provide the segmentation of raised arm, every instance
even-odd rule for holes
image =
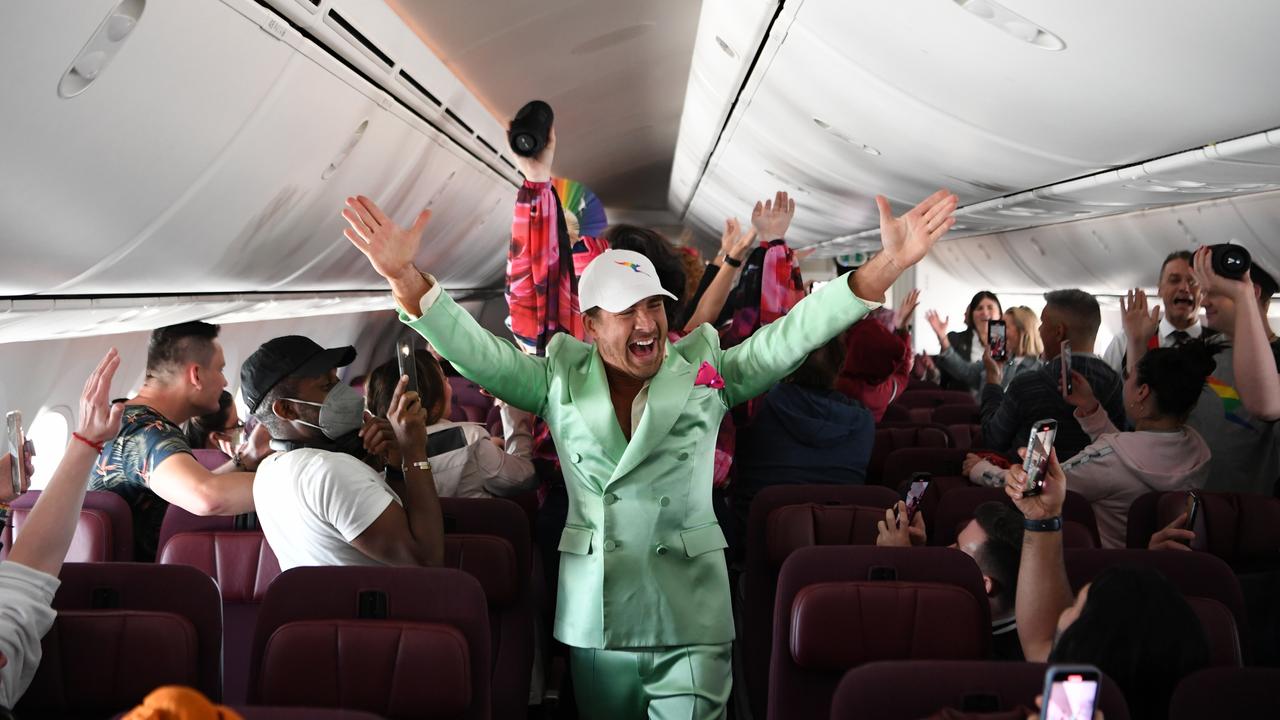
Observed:
[[[713,323],[720,314],[740,272],[741,264],[746,258],[756,235],[756,230],[754,226],[740,233],[740,224],[736,218],[726,219],[726,227],[722,236],[720,252],[710,263],[720,268],[700,297],[695,310],[685,325],[684,329],[687,333],[700,325],[709,322]],[[725,260],[730,259],[738,264],[733,266]]]
[[[50,575],[57,574],[70,547],[87,487],[87,481],[98,454],[90,444],[101,445],[115,436],[119,429],[124,403],[110,403],[110,385],[121,360],[113,347],[85,383],[81,397],[78,427],[63,456],[46,488],[32,510],[19,535],[14,541],[9,560]]]
[[[726,383],[726,399],[731,406],[760,394],[798,367],[811,351],[826,343],[883,301],[885,292],[904,270],[920,261],[932,246],[954,223],[953,213],[957,198],[942,189],[901,217],[893,217],[885,198],[877,196],[880,213],[883,250],[844,281],[830,283],[801,301],[784,317],[763,327],[744,342],[724,352],[721,371]]]
[[[1059,616],[1073,601],[1064,561],[1062,534],[1060,529],[1056,531],[1025,531],[1017,584],[1016,623],[1025,658],[1029,662],[1046,662],[1052,649]],[[1066,478],[1053,451],[1041,494],[1024,498],[1026,475],[1020,464],[1012,467],[1006,475],[1006,492],[1027,520],[1044,520],[1061,517],[1066,490]]]
[[[168,456],[153,469],[148,480],[148,487],[166,501],[199,516],[234,515],[254,511],[252,487],[255,473],[243,472],[214,472],[207,469],[188,453],[180,452]]]
[[[1125,342],[1125,362],[1128,372],[1133,373],[1138,362],[1145,356],[1151,340],[1158,332],[1162,311],[1159,306],[1149,308],[1147,298],[1143,290],[1136,288],[1127,292],[1120,302]],[[1117,373],[1122,372],[1122,368],[1117,367]]]
[[[406,230],[394,224],[369,197],[348,198],[343,216],[350,225],[343,233],[369,260],[374,269],[389,282],[400,310],[400,319],[425,337],[440,354],[465,376],[512,405],[539,414],[545,401],[547,386],[545,358],[533,357],[518,350],[511,344],[492,335],[436,285],[433,278],[420,272],[413,263],[431,211],[422,211],[413,227]]]
[[[1257,418],[1268,421],[1280,419],[1280,374],[1269,342],[1270,332],[1260,308],[1258,293],[1248,273],[1239,281],[1226,279],[1214,272],[1211,260],[1211,248],[1201,247],[1193,258],[1193,272],[1202,292],[1215,292],[1232,298],[1236,307],[1235,323],[1232,330],[1233,366],[1236,388],[1246,409]]]

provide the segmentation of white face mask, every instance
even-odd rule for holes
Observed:
[[[345,383],[339,383],[331,389],[322,403],[284,397],[285,400],[319,407],[319,426],[300,419],[296,421],[318,429],[330,440],[336,440],[360,429],[363,424],[364,401],[355,390]]]

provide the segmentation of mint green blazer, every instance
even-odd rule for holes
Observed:
[[[624,437],[611,401],[602,360],[595,347],[562,333],[550,342],[545,358],[528,355],[485,330],[443,292],[418,320],[400,312],[401,320],[420,333],[463,375],[510,404],[541,416],[550,428],[562,466],[569,499],[567,523],[558,545],[561,558],[554,636],[568,645],[583,648],[642,648],[731,642],[735,636],[724,550],[727,545],[712,508],[713,459],[717,432],[726,409],[761,394],[797,368],[809,354],[879,305],[856,299],[843,276],[801,301],[784,318],[764,327],[740,345],[722,350],[716,330],[705,324],[678,342],[666,344],[666,358],[650,384],[646,410],[630,442]],[[710,363],[724,379],[724,389],[693,385],[702,362]]]

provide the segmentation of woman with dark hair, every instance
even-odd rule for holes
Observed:
[[[480,423],[459,423],[448,420],[451,408],[452,392],[439,364],[429,352],[419,349],[415,354],[421,403],[427,411],[428,454],[438,494],[442,497],[475,497],[484,498],[517,494],[535,488],[537,480],[531,459],[532,451],[532,415],[505,404],[499,404],[505,432],[505,451]],[[377,417],[385,417],[400,374],[397,360],[392,360],[380,366],[369,374],[366,393],[366,408]]]
[[[1006,330],[1006,358],[1001,364],[1001,386],[1007,389],[1011,381],[1020,374],[1039,368],[1042,364],[1043,343],[1038,331],[1039,319],[1034,311],[1024,306],[1016,306],[1003,314]],[[942,372],[962,381],[967,389],[980,389],[985,382],[988,353],[986,346],[981,347],[980,360],[976,363],[971,363],[957,352],[953,346],[945,350],[937,356],[936,363]]]
[[[1063,557],[1061,513],[1069,480],[1052,452],[1040,494],[1023,497],[1027,476],[1019,465],[1010,470],[1006,491],[1026,519],[1016,596],[1016,622],[1026,661],[1095,665],[1117,683],[1124,695],[1132,718],[1139,720],[1167,718],[1169,698],[1182,678],[1209,664],[1208,643],[1197,615],[1172,584],[1153,569],[1117,566],[1106,569],[1072,598]]]
[[[245,425],[240,422],[233,396],[224,389],[219,397],[219,409],[213,413],[192,418],[185,424],[184,430],[190,449],[207,449],[220,450],[230,461],[241,444]]]
[[[1092,503],[1104,548],[1125,548],[1128,509],[1137,498],[1151,491],[1172,492],[1203,488],[1209,474],[1210,449],[1197,431],[1185,424],[1200,396],[1205,380],[1215,368],[1214,354],[1219,348],[1197,338],[1175,347],[1152,349],[1124,372],[1123,397],[1126,415],[1134,422],[1134,431],[1121,432],[1113,425],[1098,402],[1088,381],[1080,373],[1072,371],[1072,390],[1065,400],[1076,408],[1074,415],[1093,442],[1062,465],[1073,488]],[[969,455],[964,468],[972,481],[998,486],[1004,484],[1004,474],[988,462]]]
[[[942,387],[978,391],[981,387],[982,354],[987,344],[988,321],[1001,319],[1003,313],[1001,304],[994,293],[984,290],[975,294],[966,309],[964,318],[967,331],[946,332],[950,317],[940,317],[936,310],[927,310],[926,319],[934,331],[940,346],[938,367],[942,372]],[[950,372],[944,364],[946,358],[954,358],[954,363],[963,363],[965,367],[975,367],[979,370],[977,383],[972,382],[973,374]]]

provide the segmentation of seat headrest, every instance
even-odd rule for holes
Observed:
[[[984,639],[991,631],[973,595],[963,588],[941,583],[872,581],[868,582],[826,582],[807,586],[797,593],[791,608],[790,654],[797,665],[808,670],[829,671],[844,670],[872,660],[910,659],[979,659],[985,651]]]
[[[770,563],[776,570],[796,549],[816,545],[873,545],[877,536],[877,522],[885,518],[885,510],[881,508],[852,505],[830,505],[807,503],[781,507],[774,510],[768,516],[766,531]]]
[[[387,620],[312,620],[287,623],[278,628],[267,641],[263,656],[258,688],[261,705],[300,705],[353,708],[391,717],[454,718],[468,711],[472,699],[471,656],[466,638],[455,628],[445,624]]]
[[[261,602],[271,582],[281,572],[278,560],[261,532],[247,531],[211,531],[207,532],[184,532],[173,535],[166,541],[159,554],[158,563],[188,565],[198,568],[217,581],[223,601],[231,603]]]
[[[519,600],[522,586],[515,548],[505,539],[490,535],[446,534],[445,540],[444,566],[461,570],[476,578],[484,591],[489,607],[495,609],[506,607]]]

